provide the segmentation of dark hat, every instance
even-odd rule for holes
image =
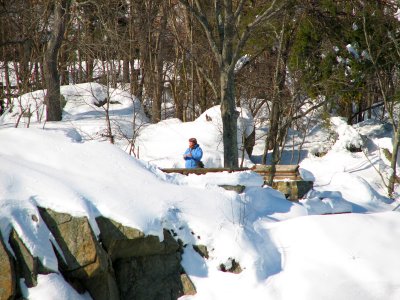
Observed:
[[[191,138],[190,137],[189,142],[194,142],[192,143],[197,144],[197,139],[195,138]]]

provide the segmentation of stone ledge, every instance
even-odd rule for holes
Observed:
[[[313,181],[297,180],[288,180],[284,181],[274,181],[271,187],[283,193],[287,199],[293,201],[297,201],[305,196],[309,190],[310,191],[313,187]]]
[[[14,263],[13,259],[6,247],[3,241],[2,235],[0,230],[0,299],[14,299],[16,295],[16,288],[17,282]]]
[[[164,239],[161,243],[157,236],[146,235],[138,229],[127,227],[115,221],[102,217],[96,217],[103,243],[99,242],[91,227],[87,217],[75,217],[67,213],[58,212],[42,207],[38,207],[41,219],[54,238],[53,249],[58,260],[58,270],[49,270],[42,265],[38,257],[32,255],[21,239],[16,231],[12,229],[9,235],[5,238],[0,235],[0,300],[5,299],[12,300],[21,298],[21,291],[19,278],[23,278],[28,287],[36,287],[38,274],[48,274],[52,272],[60,272],[66,281],[79,293],[88,292],[93,300],[146,299],[153,299],[174,300],[186,294],[193,295],[197,290],[181,265],[183,249],[181,240],[176,241],[169,230],[164,229]]]
[[[219,185],[219,187],[221,187],[225,189],[226,190],[230,191],[234,191],[238,193],[239,194],[241,193],[245,190],[245,186],[243,185]]]
[[[144,233],[136,229],[125,226],[113,220],[101,216],[96,218],[96,221],[99,227],[101,233],[100,238],[104,246],[112,261],[123,258],[157,255],[163,255],[173,253],[180,251],[178,244],[167,230],[163,230],[164,239],[161,243],[158,236],[153,236],[151,235],[145,236]]]

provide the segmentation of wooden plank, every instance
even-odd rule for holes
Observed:
[[[300,180],[301,178],[298,171],[299,165],[276,165],[275,168],[275,172],[274,181],[287,179],[290,180]],[[255,172],[261,175],[266,180],[268,180],[270,176],[272,171],[272,167],[269,165],[256,165],[251,169]]]
[[[247,171],[251,169],[247,168],[194,168],[190,169],[182,168],[164,168],[160,170],[166,173],[179,173],[184,175],[193,174],[202,175],[208,173],[223,172],[227,172],[229,173],[234,172]]]
[[[297,173],[298,171],[299,165],[277,165],[275,166],[276,170],[276,173],[286,173],[284,172],[291,173]],[[253,171],[260,172],[265,172],[270,173],[272,167],[269,165],[262,165],[258,164],[253,167],[252,168]]]
[[[184,175],[193,174],[202,175],[207,173],[224,172],[236,172],[252,170],[262,176],[266,181],[271,173],[271,165],[256,165],[252,168],[195,168],[191,169],[181,168],[166,168],[160,169],[166,173],[179,173]],[[298,171],[299,165],[276,165],[276,170],[274,180],[283,180],[287,179],[292,180],[297,180],[301,179]]]

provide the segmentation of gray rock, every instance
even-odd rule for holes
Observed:
[[[195,287],[189,276],[185,273],[183,274],[181,274],[181,280],[183,288],[183,291],[184,295],[195,295],[197,292]]]
[[[11,256],[8,252],[5,245],[0,231],[0,299],[10,300],[15,298],[16,290],[16,277],[13,260]]]
[[[14,229],[12,229],[9,239],[10,244],[15,254],[16,258],[16,273],[18,278],[24,278],[25,284],[29,287],[33,287],[37,285],[37,278],[39,266],[39,262],[38,258],[33,256],[29,251],[20,238]]]
[[[227,262],[219,265],[219,270],[223,272],[228,272],[236,274],[238,274],[242,272],[242,269],[239,263],[235,259],[229,258]]]
[[[207,247],[203,245],[193,245],[193,249],[201,256],[204,258],[208,259],[209,257],[209,255]]]
[[[238,194],[242,193],[245,189],[245,186],[241,185],[218,185],[221,187],[225,189],[226,190],[230,191],[234,191],[238,193]]]
[[[43,208],[39,208],[40,215],[53,235],[57,244],[54,248],[59,262],[59,268],[65,279],[79,292],[88,291],[94,300],[135,299],[174,300],[185,294],[192,295],[196,293],[195,287],[181,266],[182,242],[175,240],[169,231],[164,230],[164,239],[161,243],[157,236],[146,236],[139,230],[127,227],[103,217],[98,218],[97,222],[101,233],[101,239],[104,247],[98,242],[86,217],[79,218]],[[37,275],[50,272],[43,267],[38,258],[32,256],[13,229],[9,240],[16,257],[16,276],[12,271],[12,260],[1,243],[0,248],[0,259],[2,271],[0,279],[0,299],[12,299],[19,295],[15,291],[16,277],[23,277],[28,287],[36,286],[37,282]],[[5,293],[12,294],[9,298]],[[110,256],[105,249],[109,250]]]
[[[98,300],[102,300],[119,299],[118,290],[114,277],[112,265],[108,256],[97,240],[89,223],[87,217],[73,217],[67,214],[55,212],[49,209],[38,208],[42,218],[49,228],[62,251],[65,259],[60,261],[60,269],[64,276],[76,287],[81,285],[88,290],[93,299]]]
[[[164,239],[161,243],[157,236],[146,236],[140,231],[136,229],[130,228],[112,220],[99,216],[96,220],[101,233],[100,237],[103,244],[113,261],[117,284],[119,289],[121,299],[168,300],[176,299],[186,293],[184,292],[193,293],[194,285],[191,286],[185,278],[181,276],[183,270],[180,264],[181,260],[181,245],[173,237],[169,231],[163,230]]]
[[[101,233],[100,238],[105,248],[113,261],[117,259],[162,254],[173,253],[177,251],[179,247],[178,244],[167,230],[164,230],[164,241],[160,242],[159,237],[150,235],[146,236],[139,230],[127,227],[119,223],[104,217],[95,218]]]
[[[297,180],[293,180],[291,181],[274,181],[272,185],[273,188],[283,193],[287,199],[294,201],[296,201],[304,197],[304,196],[308,191],[312,189],[313,185],[313,181]]]
[[[181,256],[179,252],[175,253],[127,258],[118,259],[114,264],[117,282],[120,290],[121,299],[128,300],[132,299],[151,300],[174,300],[185,294],[181,278],[182,269],[180,264]]]

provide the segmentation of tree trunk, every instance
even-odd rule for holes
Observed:
[[[34,82],[33,82],[35,89],[41,89],[42,87],[42,82],[40,72],[39,62],[35,62],[34,65]]]
[[[199,98],[198,102],[200,107],[201,113],[202,113],[207,110],[208,106],[207,105],[207,85],[205,81],[202,77],[200,73],[200,71],[198,67],[196,67],[197,82],[197,86],[199,91]]]
[[[176,84],[173,84],[172,87],[173,96],[175,105],[175,117],[182,121],[183,121],[184,117],[184,110],[183,99],[180,98],[177,91]]]
[[[45,55],[45,77],[47,92],[45,98],[46,110],[47,116],[46,121],[60,121],[62,118],[62,110],[60,102],[60,87],[58,67],[58,53],[61,46],[68,18],[68,13],[71,0],[56,0],[54,6],[54,22],[52,30],[52,34],[48,43]]]
[[[348,101],[345,105],[345,112],[344,112],[347,119],[347,123],[348,125],[352,125],[353,106],[353,101]]]
[[[372,93],[374,93],[374,91],[370,91],[367,95],[367,103],[368,101],[367,105],[368,109],[367,114],[367,118],[370,119],[372,118],[372,111],[371,107],[373,104],[373,100]]]
[[[155,91],[152,104],[152,122],[155,123],[161,121],[161,112],[162,100],[164,84],[164,74],[163,70],[164,62],[164,57],[165,51],[163,51],[165,39],[164,35],[166,31],[168,18],[166,5],[164,3],[161,9],[162,9],[162,15],[157,39],[156,44],[156,49],[154,55],[154,69],[153,73],[155,80],[154,85]]]
[[[266,139],[263,156],[262,157],[262,164],[266,164],[267,162],[268,150],[272,150],[275,149],[275,145],[278,144],[277,140],[279,129],[279,125],[280,105],[279,100],[275,98],[272,102],[272,106],[270,114],[270,125],[268,135]]]
[[[138,90],[138,82],[140,71],[140,70],[135,69],[135,62],[133,57],[130,61],[130,93],[133,95],[135,95],[137,90]]]
[[[213,55],[219,67],[220,87],[220,94],[221,114],[223,126],[224,160],[224,167],[233,168],[238,166],[237,131],[237,123],[238,113],[235,108],[235,97],[234,90],[235,86],[234,75],[234,71],[235,65],[240,54],[248,40],[251,34],[260,23],[272,17],[275,13],[274,7],[276,1],[274,0],[270,3],[270,6],[261,11],[253,21],[242,27],[243,23],[241,17],[246,1],[235,1],[229,0],[219,1],[215,1],[212,10],[206,12],[206,5],[202,6],[199,1],[179,0],[187,9],[200,23],[206,36]],[[212,19],[207,17],[211,11],[213,15]],[[237,28],[245,28],[241,33]]]
[[[7,104],[6,106],[7,108],[11,106],[12,106],[11,95],[11,85],[10,80],[9,63],[7,59],[4,63],[4,67],[5,69],[4,73],[5,79],[5,95],[7,100]]]
[[[86,80],[87,82],[91,82],[92,81],[94,76],[93,77],[94,69],[94,62],[93,58],[89,55],[87,55],[86,64]]]
[[[228,70],[220,73],[221,99],[221,114],[223,126],[223,133],[224,155],[224,168],[237,168],[238,166],[237,132],[237,119],[239,114],[236,110],[235,102],[234,85],[234,75],[232,70]]]
[[[388,190],[388,195],[389,197],[393,197],[394,187],[395,182],[396,182],[397,175],[396,169],[397,171],[397,162],[398,152],[400,144],[400,128],[398,128],[394,131],[393,150],[391,160],[391,165],[392,173],[389,179]]]
[[[60,81],[62,85],[68,85],[69,83],[69,79],[68,64],[67,60],[68,56],[68,54],[65,48],[61,48],[60,63],[59,62],[60,72]]]
[[[160,53],[158,53],[156,58],[155,67],[155,72],[154,76],[155,80],[154,85],[155,91],[153,100],[152,105],[152,123],[156,123],[160,121],[161,121],[161,107],[162,103],[163,85],[163,61],[162,57]]]
[[[143,92],[145,83],[145,79],[147,75],[145,68],[141,67],[139,71],[140,73],[140,78],[141,78],[138,84],[137,90],[136,90],[134,95],[137,97],[142,104],[143,106]]]
[[[31,69],[30,65],[32,48],[32,41],[30,40],[26,40],[21,46],[21,52],[22,54],[20,58],[20,68],[19,70],[20,74],[21,84],[19,92],[22,94],[26,92],[30,91],[29,82],[30,77],[31,73]]]
[[[129,84],[130,82],[130,69],[129,71],[130,62],[129,57],[125,57],[125,59],[123,61],[123,83],[125,84]]]

